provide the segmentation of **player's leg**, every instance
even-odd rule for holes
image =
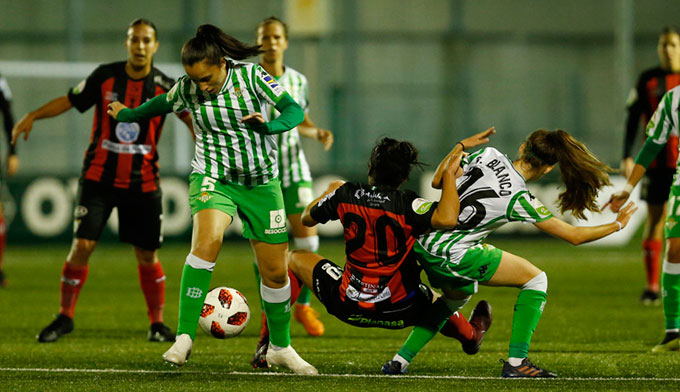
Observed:
[[[514,309],[515,310],[513,319],[508,361],[503,364],[502,377],[557,377],[554,373],[534,365],[527,357],[531,338],[541,317],[547,296],[547,275],[525,259],[507,252],[503,252],[500,264],[491,279],[483,284],[492,286],[519,287],[520,291]]]
[[[658,303],[660,296],[660,261],[663,248],[663,238],[665,210],[666,204],[648,203],[647,218],[644,229],[642,245],[643,251],[643,258],[645,270],[646,284],[645,289],[640,297],[640,301],[644,304],[653,304]]]
[[[481,300],[475,306],[471,314],[469,321],[459,310],[450,316],[439,332],[443,335],[460,341],[464,352],[469,355],[473,355],[479,352],[484,337],[492,322],[492,310],[490,305],[486,300]]]
[[[89,259],[95,248],[100,235],[113,207],[113,203],[109,192],[98,184],[87,181],[79,187],[78,202],[74,214],[74,237],[71,248],[62,269],[60,288],[60,306],[59,313],[55,320],[41,331],[37,336],[38,342],[53,342],[57,340],[64,334],[70,333],[74,327],[73,318],[79,294],[87,279],[89,268]]]
[[[6,226],[4,218],[4,211],[3,206],[0,200],[0,288],[3,288],[7,286],[7,281],[6,276],[3,269],[3,258],[6,245]]]

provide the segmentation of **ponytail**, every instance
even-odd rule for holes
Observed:
[[[596,203],[596,198],[600,189],[607,185],[611,185],[608,173],[613,172],[612,168],[598,160],[588,149],[585,145],[574,138],[568,133],[559,129],[554,131],[538,130],[532,133],[526,140],[523,154],[520,158],[535,168],[547,165],[559,164],[562,180],[566,186],[565,190],[558,195],[558,204],[561,212],[570,211],[577,219],[585,219],[584,211],[600,212],[600,210]]]
[[[216,26],[208,24],[205,24],[198,27],[195,37],[187,41],[182,47],[181,60],[183,65],[191,65],[205,60],[208,64],[216,65],[220,63],[222,58],[229,57],[230,59],[241,60],[257,55],[261,53],[260,46],[256,45],[252,46],[246,44],[227,34]]]

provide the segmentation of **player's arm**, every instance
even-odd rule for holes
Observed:
[[[311,211],[313,207],[318,205],[319,202],[327,196],[334,192],[346,182],[339,180],[337,180],[330,183],[326,191],[320,196],[311,202],[304,210],[301,215],[301,220],[304,226],[312,227],[320,223],[315,219],[311,216]]]
[[[304,120],[304,112],[300,106],[288,94],[284,92],[275,107],[279,111],[280,115],[275,119],[269,122],[265,121],[261,113],[257,112],[244,116],[241,120],[242,123],[249,124],[257,132],[267,134],[277,134],[285,132],[299,125]]]
[[[441,189],[441,181],[444,170],[448,165],[450,159],[455,156],[461,153],[465,150],[488,142],[490,135],[495,134],[495,128],[492,127],[487,130],[462,140],[455,145],[454,147],[440,163],[437,168],[433,177],[432,183],[432,187],[436,189]]]
[[[22,117],[12,130],[12,144],[15,144],[21,134],[25,140],[27,140],[30,132],[31,132],[34,120],[53,117],[62,114],[74,106],[66,95],[54,99],[50,101],[36,110],[28,113]]]
[[[19,163],[15,145],[11,143],[12,141],[12,130],[14,126],[14,120],[11,109],[11,103],[7,96],[3,92],[0,86],[0,110],[2,111],[5,134],[7,139],[8,145],[7,173],[10,177],[17,172]]]
[[[334,141],[334,137],[333,133],[329,130],[323,129],[316,126],[311,119],[308,114],[305,113],[304,120],[297,127],[298,131],[301,136],[313,139],[318,141],[323,144],[325,151],[328,151],[332,146]]]
[[[166,94],[162,94],[154,97],[143,104],[133,109],[131,109],[118,101],[112,102],[108,105],[108,109],[107,113],[113,118],[120,122],[136,122],[167,114],[173,111],[173,104],[166,99]]]
[[[611,223],[595,226],[586,227],[574,226],[555,217],[539,222],[533,224],[543,231],[556,237],[564,240],[574,245],[577,245],[589,242],[605,237],[626,227],[632,215],[638,208],[632,201],[619,211],[615,221]]]
[[[451,156],[447,161],[446,167],[443,169],[440,181],[442,185],[442,190],[439,202],[431,218],[431,226],[435,229],[452,229],[457,225],[460,208],[460,204],[456,185],[457,171],[459,170],[463,152]]]

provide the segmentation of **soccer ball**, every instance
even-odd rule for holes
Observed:
[[[240,292],[235,289],[226,287],[218,287],[213,289],[207,294],[199,320],[199,324],[204,332],[220,339],[224,339],[234,337],[240,334],[246,326],[250,318],[250,310],[246,298]]]

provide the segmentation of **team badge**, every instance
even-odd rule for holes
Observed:
[[[673,230],[674,226],[678,223],[677,222],[674,218],[669,218],[666,223],[666,229],[669,230]]]
[[[420,198],[416,198],[418,199],[414,199],[412,203],[412,207],[413,211],[417,213],[418,215],[422,215],[429,211],[432,206],[433,203],[427,200]]]
[[[213,196],[209,193],[207,192],[203,192],[199,195],[198,200],[200,201],[204,203],[205,203],[210,200]]]
[[[116,125],[115,133],[118,140],[122,143],[130,144],[135,142],[138,138],[140,134],[140,127],[138,123],[129,123],[121,122]]]
[[[241,89],[239,87],[235,87],[234,90],[234,95],[235,93],[236,97],[241,98],[243,94],[242,93]]]

